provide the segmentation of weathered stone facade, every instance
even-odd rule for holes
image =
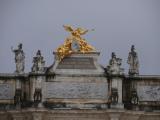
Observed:
[[[100,65],[97,61],[100,54],[99,52],[79,53],[74,53],[60,61],[58,59],[56,51],[54,54],[55,57],[54,62],[50,67],[45,67],[44,61],[41,55],[40,51],[38,51],[36,57],[34,57],[33,67],[30,73],[18,73],[6,74],[0,73],[0,120],[65,120],[112,120],[156,120],[160,120],[160,112],[158,112],[160,109],[160,75],[155,76],[145,75],[140,75],[134,72],[131,74],[127,75],[123,73],[123,69],[120,67],[122,59],[113,56],[110,62],[109,67],[104,67]]]

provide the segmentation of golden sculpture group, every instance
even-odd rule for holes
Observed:
[[[68,37],[67,37],[64,43],[65,44],[63,44],[57,48],[56,53],[57,51],[58,58],[60,61],[65,57],[70,55],[75,52],[86,53],[91,52],[95,50],[95,48],[88,44],[85,39],[80,36],[83,35],[87,33],[88,31],[89,30],[85,30],[81,28],[78,28],[74,30],[71,26],[64,25],[63,27],[64,27],[66,31],[70,32],[72,34]],[[72,48],[72,44],[74,41],[78,43],[79,44],[79,48],[78,51],[74,51]]]

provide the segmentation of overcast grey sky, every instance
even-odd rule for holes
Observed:
[[[14,55],[11,51],[11,46],[17,48],[18,43],[23,43],[23,49],[25,53],[26,57],[26,67],[25,71],[29,72],[32,65],[32,59],[35,55],[38,49],[40,49],[44,58],[46,62],[46,66],[50,66],[53,62],[54,58],[52,53],[59,45],[63,43],[64,39],[68,36],[68,33],[63,29],[62,24],[68,24],[72,25],[75,27],[81,27],[89,29],[95,29],[95,31],[91,31],[83,37],[101,53],[99,59],[99,63],[105,66],[107,65],[111,55],[112,51],[116,53],[118,58],[119,57],[123,59],[123,66],[127,74],[128,69],[127,61],[128,53],[132,44],[134,44],[138,53],[139,57],[140,65],[140,74],[160,74],[160,5],[160,0],[0,0],[0,72],[2,73],[6,72],[7,73],[14,72],[15,68],[14,59]]]

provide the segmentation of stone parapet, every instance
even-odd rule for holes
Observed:
[[[111,110],[113,109],[107,110],[55,110],[41,109],[37,109],[31,108],[29,109],[17,111],[16,110],[10,111],[0,111],[0,120],[38,120],[159,120],[160,116],[160,112],[147,112],[137,111],[119,110]]]

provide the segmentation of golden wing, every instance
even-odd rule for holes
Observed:
[[[67,25],[63,25],[64,29],[69,32],[73,32],[73,28],[71,26]]]
[[[81,28],[77,28],[77,32],[78,31],[80,35],[83,35],[87,33],[88,31],[89,30],[85,30]]]

